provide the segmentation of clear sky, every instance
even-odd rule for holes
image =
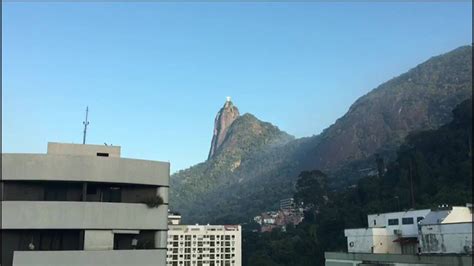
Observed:
[[[170,161],[173,172],[206,160],[212,135],[214,116],[229,95],[242,113],[249,112],[297,137],[318,134],[346,112],[354,101],[381,83],[406,71],[432,56],[472,43],[472,6],[471,2],[457,3],[383,3],[371,4],[366,2],[260,3],[143,3],[118,2],[108,3],[4,3],[2,13],[2,152],[22,152],[45,153],[48,141],[81,143],[86,104],[90,109],[90,123],[87,137],[88,143],[121,145],[123,157]]]

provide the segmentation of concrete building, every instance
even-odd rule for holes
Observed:
[[[168,215],[168,224],[171,225],[177,225],[181,224],[181,222],[182,216],[180,214],[176,213],[169,212]]]
[[[417,252],[418,222],[422,220],[430,211],[430,209],[419,210],[368,215],[368,228],[349,229],[343,230],[347,239],[348,252],[375,253],[410,254],[414,254]]]
[[[326,265],[330,266],[381,265],[395,265],[399,266],[406,265],[456,265],[463,266],[472,265],[472,253],[473,249],[472,234],[472,205],[464,207],[455,207],[439,210],[417,210],[411,211],[368,215],[368,228],[354,229],[345,229],[345,235],[347,239],[347,253],[335,252],[325,252]]]
[[[280,210],[293,210],[297,207],[296,206],[293,198],[288,198],[280,200]]]
[[[472,256],[466,255],[439,254],[433,255],[394,254],[382,254],[360,253],[325,252],[325,257],[326,261],[325,266],[472,266]]]
[[[165,265],[166,257],[167,222],[169,177],[170,163],[120,158],[120,147],[116,146],[48,143],[47,154],[2,154],[1,206],[2,210],[2,266],[41,266],[70,265],[85,266],[98,265],[102,266],[115,265]]]
[[[241,225],[169,225],[168,238],[167,266],[242,266],[241,241]]]
[[[453,207],[448,210],[440,210],[431,212],[420,224],[419,244],[421,253],[430,254],[472,254],[473,250],[473,227],[473,220],[472,205],[464,207]]]

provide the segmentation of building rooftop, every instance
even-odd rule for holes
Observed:
[[[59,143],[53,142],[48,142],[47,154],[62,155],[68,155],[91,156],[116,157],[120,157],[121,150],[121,146],[102,145],[80,144]]]
[[[442,223],[445,218],[449,215],[450,211],[451,210],[440,210],[436,211],[431,211],[419,224],[421,225],[438,224]]]

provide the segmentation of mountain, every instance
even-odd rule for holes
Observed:
[[[231,184],[237,184],[243,181],[244,178],[237,174],[243,166],[248,165],[252,154],[257,154],[262,153],[266,150],[278,147],[293,140],[294,137],[280,130],[276,127],[269,123],[258,120],[255,116],[247,113],[241,116],[236,117],[232,123],[225,122],[221,123],[221,119],[227,119],[231,116],[225,114],[236,114],[237,107],[233,106],[232,102],[227,101],[224,106],[219,112],[216,119],[216,126],[213,142],[217,144],[208,160],[173,175],[171,179],[171,197],[173,198],[172,209],[184,213],[184,221],[193,216],[191,212],[200,210],[200,208],[194,208],[195,204],[202,206],[210,204],[203,199],[212,192],[223,190],[227,189]],[[223,128],[223,123],[227,126],[224,134],[219,134]],[[219,142],[214,140],[221,138]],[[229,110],[231,107],[234,111]]]
[[[237,107],[233,105],[229,97],[227,97],[227,101],[218,113],[215,119],[215,123],[214,127],[213,136],[211,143],[210,151],[209,152],[208,159],[212,158],[213,156],[220,147],[224,141],[227,135],[227,131],[232,124],[239,116],[239,111]]]
[[[464,46],[444,54],[430,59],[407,72],[384,83],[359,99],[350,107],[347,113],[319,135],[300,139],[294,139],[271,124],[262,122],[250,114],[237,117],[229,126],[221,142],[207,161],[177,173],[171,177],[171,208],[182,213],[185,222],[216,223],[233,223],[246,222],[251,217],[264,210],[277,208],[279,199],[292,196],[296,178],[302,170],[320,169],[329,174],[333,187],[342,186],[367,174],[367,172],[376,168],[375,155],[387,160],[395,159],[397,148],[408,134],[422,130],[436,129],[450,120],[452,109],[462,101],[472,96],[472,46]]]
[[[364,159],[377,152],[381,152],[381,148],[392,150],[400,144],[408,133],[417,130],[434,129],[449,121],[452,108],[470,95],[472,88],[472,46],[463,46],[446,54],[434,57],[409,71],[381,85],[366,95],[360,98],[350,107],[348,112],[333,125],[323,132],[311,155],[309,164],[313,168],[320,168],[326,170],[334,169],[350,161]]]
[[[442,204],[453,206],[463,206],[467,203],[472,203],[472,98],[462,102],[453,110],[451,122],[437,129],[418,132],[409,135],[398,149],[396,159],[387,165],[387,170],[383,176],[368,176],[360,179],[352,186],[332,191],[324,191],[324,182],[320,181],[305,183],[309,185],[299,188],[294,196],[301,198],[303,202],[314,202],[313,206],[307,209],[304,221],[295,227],[288,226],[286,232],[256,233],[244,229],[243,254],[243,265],[309,265],[313,266],[324,265],[324,252],[333,251],[347,251],[347,241],[344,235],[344,228],[367,228],[367,214],[406,210],[413,207],[417,209],[434,208]],[[324,181],[324,174],[318,171],[301,174],[300,181],[310,177]],[[328,199],[314,198],[313,191],[320,191]]]

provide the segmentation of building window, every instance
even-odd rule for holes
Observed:
[[[407,224],[414,224],[414,218],[412,217],[408,217],[406,218],[402,218],[402,224],[406,225]]]
[[[121,188],[119,187],[107,187],[103,189],[102,201],[105,202],[121,202]]]
[[[44,199],[47,201],[66,201],[67,199],[67,197],[66,190],[65,190],[60,187],[58,187],[53,185],[45,188],[45,195]]]
[[[97,193],[98,188],[97,186],[92,184],[88,184],[87,187],[87,195],[96,195]]]
[[[102,153],[98,152],[97,155],[97,156],[102,157],[109,157],[109,153]]]
[[[373,225],[376,226],[376,220],[373,220]]]
[[[397,219],[388,219],[388,225],[398,225],[399,224],[399,220]]]

